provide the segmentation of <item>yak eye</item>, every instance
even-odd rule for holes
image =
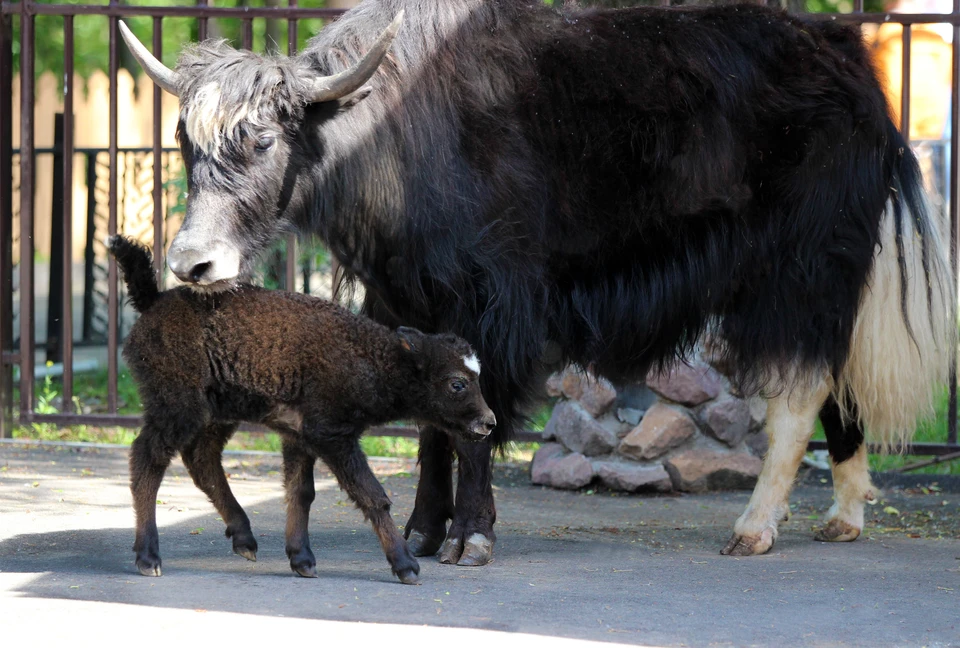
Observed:
[[[255,149],[260,152],[266,151],[273,147],[275,143],[276,139],[273,135],[265,134],[261,134],[257,139],[255,145]]]
[[[450,388],[452,392],[457,393],[461,392],[466,389],[466,384],[464,380],[460,379],[456,379],[450,382]]]

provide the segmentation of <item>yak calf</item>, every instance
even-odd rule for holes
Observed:
[[[136,515],[136,565],[143,575],[160,576],[161,564],[155,513],[158,488],[174,454],[179,451],[195,484],[206,493],[222,517],[236,554],[255,561],[257,545],[247,516],[231,492],[220,461],[223,447],[242,421],[264,424],[282,433],[287,512],[286,549],[292,569],[301,576],[316,577],[316,564],[307,533],[309,508],[314,498],[313,466],[318,456],[329,466],[342,487],[371,522],[394,573],[403,583],[418,583],[419,566],[389,514],[390,502],[358,445],[365,428],[397,419],[412,419],[440,427],[464,438],[483,439],[497,423],[479,388],[480,366],[469,344],[453,335],[426,335],[412,328],[390,329],[326,301],[302,295],[241,285],[229,292],[203,293],[183,287],[163,292],[157,289],[150,251],[131,240],[115,235],[107,241],[123,272],[132,304],[141,315],[128,336],[123,354],[136,381],[144,407],[144,427],[130,449],[131,487]]]

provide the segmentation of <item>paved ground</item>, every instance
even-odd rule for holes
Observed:
[[[131,514],[124,451],[56,449],[0,445],[0,624],[6,637],[29,631],[31,636],[74,642],[85,636],[110,637],[113,632],[145,644],[206,639],[275,640],[310,632],[322,641],[389,641],[391,645],[571,646],[576,645],[783,645],[960,646],[960,490],[955,482],[886,491],[884,501],[869,511],[872,518],[867,534],[855,543],[831,545],[812,542],[811,526],[830,503],[830,491],[819,475],[809,476],[796,492],[796,510],[770,555],[742,560],[717,555],[749,494],[662,497],[558,492],[530,486],[522,468],[501,468],[496,481],[499,522],[495,563],[483,568],[461,568],[421,559],[422,586],[404,586],[393,579],[372,532],[327,474],[318,470],[318,492],[310,527],[321,578],[308,580],[292,575],[283,552],[282,496],[276,456],[230,456],[226,461],[233,489],[251,516],[261,549],[256,564],[233,555],[216,515],[178,463],[172,467],[158,495],[164,577],[141,577],[133,567]],[[377,462],[377,471],[394,500],[396,521],[404,522],[412,506],[415,484],[410,462]]]

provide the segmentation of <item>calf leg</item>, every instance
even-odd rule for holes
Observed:
[[[197,435],[181,452],[182,459],[195,484],[206,494],[226,524],[225,536],[232,539],[234,553],[255,562],[258,545],[253,535],[248,517],[233,495],[225,475],[222,464],[222,450],[236,430],[236,424],[212,424]]]
[[[440,553],[440,562],[448,564],[454,563],[465,566],[479,566],[487,564],[491,559],[496,538],[493,529],[496,518],[495,504],[492,491],[491,448],[489,442],[473,442],[455,439],[458,461],[458,479],[455,514],[448,534]]]
[[[156,523],[156,510],[157,494],[165,472],[175,452],[174,448],[163,437],[162,429],[152,424],[148,421],[132,444],[130,454],[131,489],[136,520],[135,543],[133,549],[136,555],[136,565],[141,574],[147,576],[161,576],[161,565],[158,531]]]
[[[454,509],[451,465],[452,467],[453,449],[449,435],[442,431],[431,427],[425,427],[421,433],[419,452],[420,477],[413,511],[406,525],[404,532],[410,550],[417,556],[435,555],[440,548],[446,535],[446,521],[454,516]]]
[[[285,533],[286,541],[286,551],[292,570],[301,576],[315,578],[317,574],[315,557],[310,546],[308,529],[309,511],[315,497],[314,470],[315,458],[309,454],[299,442],[284,436],[282,445],[284,481],[287,506],[287,516]]]
[[[763,554],[771,548],[778,536],[778,524],[789,511],[788,498],[795,476],[812,434],[816,417],[829,393],[827,379],[811,379],[787,389],[769,401],[766,427],[770,442],[759,479],[746,510],[736,522],[733,536],[721,552],[725,555],[743,556]]]
[[[405,584],[418,584],[419,565],[390,515],[391,502],[373,473],[355,437],[318,443],[318,453],[333,472],[342,487],[372,525],[394,574]]]
[[[845,420],[835,399],[831,397],[821,410],[820,419],[824,429],[831,458],[834,487],[834,503],[828,512],[826,525],[815,534],[816,541],[854,541],[861,533],[864,522],[864,503],[876,499],[876,493],[869,476],[866,449],[863,430],[857,422],[855,410],[850,419]]]

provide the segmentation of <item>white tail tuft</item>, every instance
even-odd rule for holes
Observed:
[[[901,278],[898,265],[893,208],[888,202],[881,224],[881,240],[861,303],[853,333],[850,354],[836,386],[836,397],[844,411],[850,412],[854,403],[868,438],[880,444],[886,450],[910,441],[918,421],[932,416],[937,395],[948,380],[950,360],[956,352],[957,323],[952,321],[955,297],[944,237],[945,228],[936,217],[925,218],[924,229],[928,249],[929,277],[925,274],[922,262],[922,238],[913,225],[914,215],[904,208],[903,240],[906,276]],[[906,309],[913,336],[906,326],[901,308],[901,280],[907,282]],[[928,281],[932,303],[928,304]],[[926,205],[926,215],[933,211]]]

